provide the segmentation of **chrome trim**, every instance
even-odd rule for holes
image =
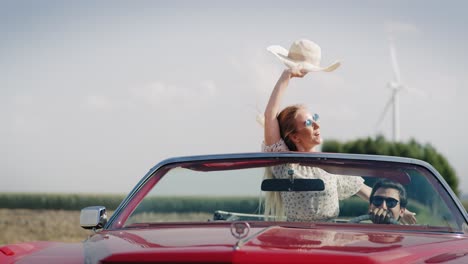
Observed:
[[[250,231],[250,226],[248,222],[234,222],[232,223],[231,224],[231,233],[236,239],[240,239],[239,240],[244,238],[247,237]]]
[[[107,215],[106,208],[103,206],[91,206],[84,208],[81,210],[80,217],[80,226],[85,229],[92,229],[94,230],[103,228],[106,225],[107,221]]]

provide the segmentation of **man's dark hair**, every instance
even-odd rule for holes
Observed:
[[[406,208],[407,202],[407,197],[405,188],[399,183],[386,179],[381,179],[375,183],[372,189],[369,202],[371,202],[374,195],[376,191],[380,188],[391,188],[397,190],[399,193],[400,203],[400,207],[405,208]]]

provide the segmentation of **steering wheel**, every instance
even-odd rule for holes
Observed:
[[[370,216],[369,214],[365,214],[354,218],[348,221],[350,223],[358,223],[362,221],[369,220],[370,220]],[[393,218],[389,218],[388,220],[388,224],[394,224],[399,225],[400,223],[396,220]]]

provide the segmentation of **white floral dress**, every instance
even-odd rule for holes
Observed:
[[[296,178],[301,178],[322,179],[326,188],[322,191],[288,192],[281,192],[281,200],[282,198],[286,216],[288,221],[325,221],[339,216],[339,201],[350,197],[357,193],[363,185],[364,181],[362,177],[354,176],[347,176],[331,174],[319,168],[299,165],[300,164],[283,164],[285,165],[273,166],[271,169],[274,178],[290,178],[292,174]],[[277,143],[267,146],[263,143],[261,148],[265,152],[287,152],[289,150],[282,138]]]

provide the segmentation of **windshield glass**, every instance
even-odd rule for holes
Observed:
[[[416,213],[417,224],[403,226],[422,227],[439,231],[455,232],[461,230],[464,220],[450,196],[442,185],[428,169],[412,164],[370,161],[298,160],[293,161],[289,160],[241,161],[236,162],[216,161],[180,164],[168,170],[156,171],[150,178],[160,179],[137,204],[125,222],[125,227],[133,227],[159,223],[176,222],[248,221],[255,222],[264,222],[279,221],[287,223],[305,223],[374,224],[369,218],[357,219],[361,216],[367,215],[372,207],[385,207],[399,223],[399,213],[405,210]],[[364,199],[356,192],[364,185],[371,187],[387,182],[401,186],[406,193],[402,196],[401,190],[395,193],[395,187],[377,189],[372,199]]]

